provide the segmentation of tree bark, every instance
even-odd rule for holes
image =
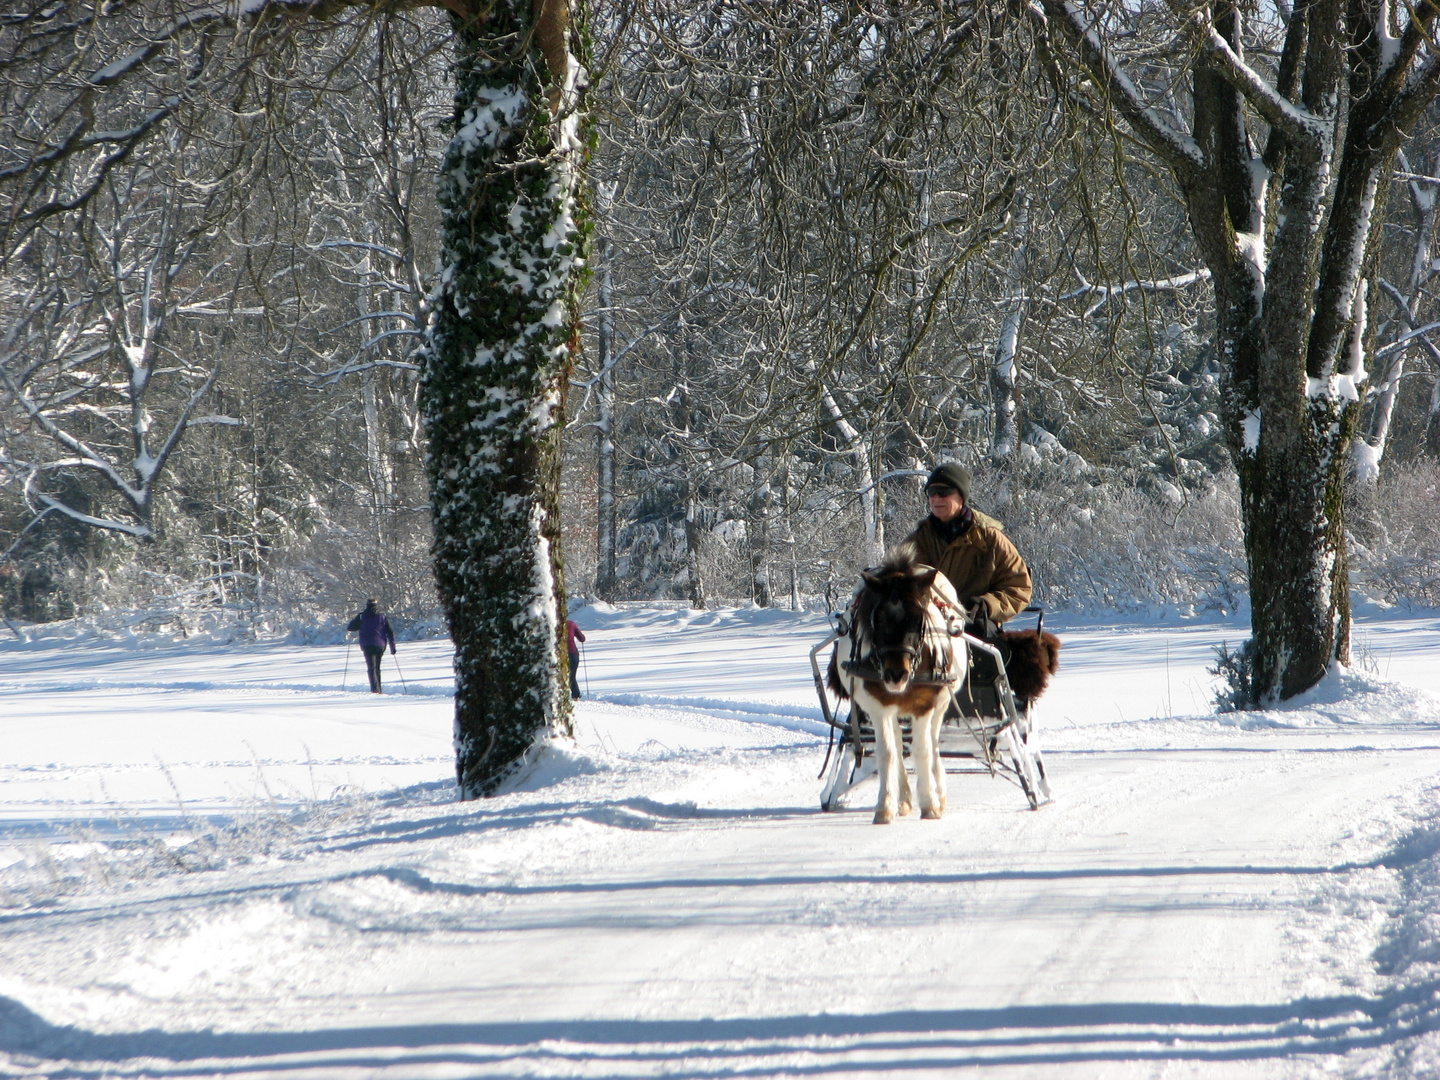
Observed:
[[[612,269],[610,263],[610,241],[604,237],[598,243],[600,262],[597,344],[599,375],[596,389],[597,417],[596,421],[598,490],[597,505],[597,554],[596,593],[603,600],[614,600],[618,577],[616,484],[615,467],[616,451],[614,439],[615,377],[613,368],[614,332]]]
[[[568,17],[562,3],[502,0],[453,14],[457,48],[454,135],[442,164],[438,199],[442,216],[442,256],[424,362],[422,394],[430,445],[426,466],[432,489],[435,576],[455,647],[457,776],[464,798],[493,793],[547,733],[570,734],[570,704],[562,669],[565,610],[559,527],[560,439],[565,390],[578,338],[577,296],[581,283],[586,222],[579,196],[585,153],[579,97],[584,70],[567,45]]]

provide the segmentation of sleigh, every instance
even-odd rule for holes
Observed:
[[[1054,643],[1042,675],[1025,669],[1020,676],[1024,693],[1017,694],[1007,670],[1007,658],[1013,671],[1018,666],[1014,656],[1006,657],[1007,641],[990,642],[966,633],[960,635],[971,656],[968,675],[958,689],[940,730],[940,754],[946,773],[986,773],[1017,785],[1033,810],[1053,801],[1043,760],[1035,735],[1035,701],[1053,669],[1058,640],[1043,632],[1043,610],[1029,607],[1026,611],[1039,614],[1035,631],[1003,635],[1012,642]],[[851,701],[833,701],[818,657],[843,635],[842,620],[834,632],[810,651],[812,670],[823,714],[830,728],[830,739],[820,777],[824,781],[819,802],[823,811],[839,810],[851,792],[875,776],[877,768],[875,732],[864,712]],[[911,748],[908,722],[903,725],[907,759]]]

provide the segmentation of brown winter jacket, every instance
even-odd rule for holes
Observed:
[[[1032,579],[1027,566],[1012,542],[1005,535],[999,521],[973,510],[974,523],[946,546],[935,530],[933,517],[924,519],[907,541],[915,545],[920,561],[939,569],[949,580],[963,602],[982,601],[989,617],[996,623],[1004,623],[1026,607],[1032,597]]]

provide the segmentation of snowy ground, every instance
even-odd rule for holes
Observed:
[[[0,645],[0,1077],[832,1076],[1263,1077],[1440,1076],[1440,615],[1368,612],[1358,629],[1363,665],[1281,712],[1218,717],[1209,712],[1214,645],[1246,636],[1239,622],[1051,620],[1067,645],[1041,720],[1056,804],[1030,813],[1016,788],[983,775],[952,775],[945,820],[872,827],[864,788],[851,812],[821,815],[816,807],[824,739],[804,653],[823,631],[820,619],[781,612],[586,611],[577,618],[589,633],[579,745],[548,751],[514,792],[481,803],[456,803],[451,782],[449,654],[445,642],[404,644],[386,696],[355,693],[364,673],[342,647],[42,639]]]

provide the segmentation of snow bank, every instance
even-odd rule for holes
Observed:
[[[1374,725],[1382,716],[1385,723],[1396,726],[1440,726],[1440,700],[1425,691],[1375,675],[1337,665],[1312,690],[1264,710],[1227,713],[1218,716],[1219,722],[1249,729]]]
[[[1440,1075],[1440,808],[1435,805],[1435,789],[1427,793],[1431,801],[1431,817],[1401,839],[1383,859],[1382,866],[1400,872],[1399,902],[1391,905],[1381,942],[1373,958],[1379,973],[1392,979],[1390,990],[1380,999],[1378,1012],[1395,1041],[1353,1073],[1357,1078],[1430,1077]]]

